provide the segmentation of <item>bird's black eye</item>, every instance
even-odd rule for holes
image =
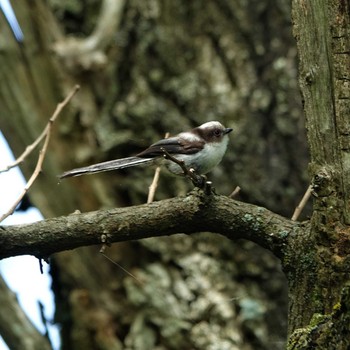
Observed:
[[[215,129],[213,133],[214,133],[214,136],[218,137],[222,135],[220,134],[222,134],[220,129]]]

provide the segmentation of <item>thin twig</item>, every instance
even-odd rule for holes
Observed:
[[[1,169],[0,168],[0,173],[8,171],[13,168],[17,166],[24,161],[24,160],[36,147],[42,140],[46,135],[47,131],[47,126],[43,131],[41,135],[30,145],[26,147],[25,151],[11,164],[7,165],[5,168]]]
[[[151,184],[149,187],[148,197],[147,199],[147,203],[152,203],[154,199],[155,193],[157,188],[160,175],[161,168],[159,165],[155,170],[155,171],[152,183]]]
[[[162,167],[158,166],[155,171],[155,172],[152,183],[151,184],[149,187],[149,191],[147,201],[147,203],[149,203],[153,202],[155,194],[158,185],[160,174],[161,168]],[[165,139],[167,139],[169,137],[169,133],[168,131],[165,135]]]
[[[295,209],[295,210],[291,219],[292,221],[296,221],[304,208],[307,202],[311,195],[312,191],[312,186],[310,185],[306,191],[302,199],[298,205]]]
[[[7,212],[0,217],[0,222],[2,221],[13,213],[18,205],[21,201],[24,196],[32,185],[37,177],[40,173],[41,172],[41,168],[45,155],[50,137],[50,132],[48,131],[46,135],[45,142],[43,148],[39,151],[39,155],[37,163],[34,171],[20,195],[14,203]]]
[[[8,171],[13,168],[17,166],[24,161],[24,160],[37,146],[45,137],[47,135],[48,131],[51,127],[51,123],[55,121],[55,120],[61,112],[62,110],[68,103],[77,92],[80,88],[80,86],[76,85],[67,97],[62,102],[57,105],[56,109],[53,114],[45,128],[39,136],[31,145],[27,146],[25,150],[13,163],[8,165],[4,168],[0,169],[0,173]]]
[[[240,191],[242,189],[238,186],[236,186],[236,187],[229,196],[230,198],[234,198]]]
[[[23,190],[18,198],[8,211],[0,217],[0,222],[2,221],[13,213],[18,205],[21,201],[40,173],[42,169],[42,165],[45,157],[49,142],[50,138],[51,131],[53,123],[61,112],[62,110],[69,102],[79,89],[80,88],[77,84],[72,91],[65,99],[65,100],[58,104],[52,116],[49,120],[47,125],[42,133],[32,145],[36,145],[26,154],[26,150],[21,156],[22,158],[21,162],[30,153],[41,140],[45,137],[44,144],[42,148],[39,152],[38,160],[34,171]],[[26,156],[22,157],[24,153],[25,155]],[[37,142],[39,138],[40,140]]]
[[[118,267],[127,274],[135,280],[142,286],[144,285],[142,281],[140,280],[134,275],[119,264],[104,253],[104,250],[100,250],[100,252],[105,258]]]

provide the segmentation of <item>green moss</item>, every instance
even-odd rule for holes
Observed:
[[[295,350],[300,349],[311,349],[315,345],[313,342],[313,334],[318,328],[322,324],[326,322],[329,318],[329,316],[318,313],[314,313],[312,317],[309,324],[305,327],[296,329],[290,337],[287,349],[291,349]],[[311,347],[307,347],[307,345],[310,346]]]
[[[336,312],[340,310],[341,308],[341,303],[339,302],[337,303],[333,306],[333,312]]]
[[[310,322],[309,327],[317,327],[320,323],[324,322],[327,318],[327,316],[319,313],[315,313],[312,317]]]

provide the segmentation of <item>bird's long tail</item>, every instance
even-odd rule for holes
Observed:
[[[151,158],[130,157],[114,160],[108,161],[84,167],[73,169],[65,172],[58,177],[61,179],[71,177],[84,175],[102,172],[120,169],[131,167],[139,165],[144,164],[144,165],[153,163],[155,159]]]

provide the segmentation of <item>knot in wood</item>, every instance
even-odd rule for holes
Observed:
[[[322,197],[330,195],[334,190],[333,187],[332,181],[333,177],[332,172],[331,170],[326,168],[327,167],[322,167],[314,176],[312,183],[312,194],[317,197]]]

